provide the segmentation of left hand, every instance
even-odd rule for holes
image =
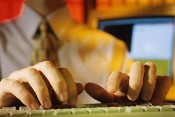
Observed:
[[[7,78],[3,78],[0,82],[0,108],[4,107],[13,106],[20,106],[24,105],[31,109],[39,109],[40,104],[44,108],[48,109],[51,108],[56,105],[60,105],[63,103],[68,103],[71,107],[76,105],[78,96],[77,94],[81,93],[83,91],[83,87],[81,83],[76,84],[72,76],[67,68],[59,68],[53,63],[49,61],[44,61],[32,66],[27,67],[17,71],[12,72]]]
[[[88,94],[95,99],[99,101],[104,103],[115,102],[123,103],[127,102],[136,101],[136,102],[141,101],[149,101],[154,105],[159,105],[165,99],[166,95],[168,92],[171,85],[171,79],[167,76],[156,76],[156,68],[155,64],[151,62],[147,62],[144,66],[141,62],[137,61],[132,64],[129,75],[128,75],[124,73],[113,71],[110,75],[107,82],[107,90],[104,89],[96,84],[92,83],[88,83],[85,85],[85,89]]]

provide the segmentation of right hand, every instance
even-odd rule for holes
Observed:
[[[85,89],[88,94],[95,99],[101,102],[106,103],[116,102],[120,103],[135,102],[143,102],[148,101],[152,103],[153,105],[157,105],[161,104],[164,100],[170,88],[172,81],[172,79],[167,76],[156,76],[156,67],[154,63],[150,62],[148,62],[143,65],[140,61],[137,61],[132,64],[129,76],[128,74],[115,71],[111,73],[108,79],[107,84],[107,89],[104,89],[100,86],[96,84],[92,83],[88,83],[85,85]]]
[[[19,102],[22,103],[31,109],[39,109],[40,104],[42,107],[47,108],[51,108],[52,104],[52,99],[57,101],[59,104],[62,103],[66,102],[71,106],[75,106],[77,102],[77,95],[78,94],[83,91],[83,88],[81,84],[77,85],[81,87],[76,87],[75,81],[74,80],[69,72],[66,68],[57,68],[57,66],[51,62],[49,61],[45,61],[29,67],[14,72],[9,75],[8,78],[3,78],[0,82],[0,108],[9,106],[13,106],[20,105]],[[78,89],[78,93],[77,93],[77,89]]]

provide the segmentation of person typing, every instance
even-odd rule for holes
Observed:
[[[125,43],[109,34],[99,30],[92,29],[87,26],[72,21],[70,17],[64,0],[27,0],[26,3],[23,14],[20,18],[8,23],[1,24],[0,28],[1,52],[1,71],[2,79],[0,83],[0,108],[7,106],[16,106],[16,100],[18,100],[31,109],[39,109],[40,104],[45,108],[51,108],[53,104],[51,94],[55,94],[55,97],[58,104],[67,103],[72,106],[75,106],[76,104],[95,103],[98,101],[103,102],[107,101],[116,102],[122,102],[126,99],[130,101],[135,101],[140,98],[145,101],[150,101],[155,104],[160,104],[164,99],[171,85],[171,80],[167,77],[156,77],[156,66],[150,62],[143,64],[138,61],[134,62],[127,57],[127,49]],[[60,46],[58,50],[57,55],[59,61],[57,65],[50,61],[43,61],[30,66],[30,56],[36,44],[36,40],[32,38],[36,31],[41,20],[41,14],[47,18],[51,27],[56,35],[60,40]],[[82,83],[85,87],[86,92],[84,91],[78,96],[76,82]],[[104,92],[108,98],[102,99],[100,98],[103,93],[96,95],[98,91]],[[62,69],[62,67],[68,68],[68,70]],[[104,87],[99,89],[98,85]],[[107,87],[107,91],[102,88]],[[87,82],[93,82],[92,84]]]

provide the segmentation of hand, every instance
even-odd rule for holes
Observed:
[[[171,80],[169,77],[165,76],[156,76],[156,65],[151,62],[149,62],[143,65],[141,62],[137,61],[132,64],[129,75],[128,75],[124,73],[113,71],[110,75],[107,82],[107,90],[104,89],[96,84],[92,83],[88,83],[85,85],[85,89],[87,93],[95,99],[99,101],[104,103],[115,102],[123,103],[133,101],[150,101],[152,104],[157,105],[161,103],[164,99],[171,85]]]
[[[65,68],[59,68],[54,64],[48,61],[46,61],[37,64],[33,66],[28,67],[18,71],[16,71],[10,74],[8,78],[5,78],[1,80],[0,85],[0,108],[4,107],[5,106],[14,106],[19,105],[19,101],[21,102],[28,107],[32,109],[39,109],[40,104],[41,105],[45,108],[49,108],[52,106],[52,102],[62,103],[67,102],[71,106],[75,106],[77,102],[77,90],[78,88],[78,93],[82,92],[83,88],[81,84],[78,84],[76,88],[76,85],[71,75],[67,69]]]

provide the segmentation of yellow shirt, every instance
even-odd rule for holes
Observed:
[[[104,87],[105,89],[107,79],[110,73],[115,70],[116,71],[120,71],[128,73],[131,65],[133,61],[127,56],[127,48],[124,42],[109,34],[105,32],[96,29],[92,29],[85,25],[78,24],[72,21],[70,16],[66,7],[63,7],[63,8],[53,14],[53,16],[51,20],[51,24],[56,33],[61,40],[62,44],[62,45],[59,51],[59,56],[60,66],[69,68],[69,69],[73,76],[76,82],[80,82],[84,84],[88,82],[93,82],[98,84]],[[167,96],[167,99],[174,99],[175,101],[175,94],[172,93],[175,88],[173,86]],[[84,94],[81,94],[79,103],[85,103],[87,102],[94,103],[94,101],[85,99],[85,101],[83,101],[83,96],[90,98]]]
[[[129,67],[131,63],[131,61],[127,56],[127,50],[126,46],[124,42],[109,34],[99,30],[89,28],[88,26],[84,25],[78,24],[72,21],[70,16],[66,7],[63,7],[53,14],[53,16],[51,20],[51,24],[54,30],[58,36],[61,40],[62,45],[59,50],[59,62],[61,67],[65,67],[69,68],[70,71],[74,78],[76,82],[80,82],[84,84],[88,82],[93,82],[98,84],[106,88],[106,85],[107,79],[110,73],[115,70],[125,72],[129,72]],[[82,92],[84,93],[80,95],[80,103],[89,102],[95,103],[93,102],[95,101],[85,99],[83,102],[81,97],[86,92]]]

